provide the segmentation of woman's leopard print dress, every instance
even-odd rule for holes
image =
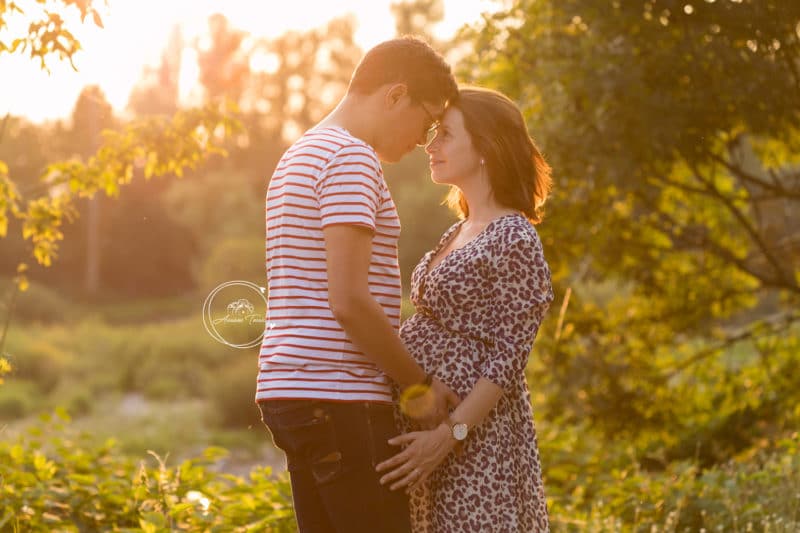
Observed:
[[[548,532],[549,527],[536,434],[524,370],[539,326],[553,298],[549,271],[537,232],[524,216],[513,214],[494,219],[477,237],[461,248],[454,250],[428,273],[430,261],[450,240],[462,223],[455,224],[443,235],[437,247],[422,258],[412,274],[412,300],[417,312],[402,325],[401,336],[410,351],[427,372],[433,373],[464,399],[481,376],[504,388],[505,393],[481,425],[472,429],[460,453],[452,453],[411,497],[412,524],[415,532]],[[404,431],[413,429],[403,420]]]

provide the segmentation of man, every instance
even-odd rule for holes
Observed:
[[[395,162],[425,140],[449,101],[457,95],[457,86],[449,68],[440,55],[419,39],[405,38],[384,42],[368,52],[355,70],[346,95],[331,114],[292,145],[279,162],[270,183],[266,203],[266,262],[269,293],[267,325],[260,353],[257,401],[276,445],[286,452],[298,525],[301,532],[405,532],[410,531],[406,496],[381,486],[374,466],[397,452],[386,441],[396,435],[390,379],[416,403],[429,406],[420,416],[426,423],[439,423],[458,399],[441,381],[425,374],[399,340],[401,294],[397,247],[400,228],[396,209],[383,178],[379,160]]]

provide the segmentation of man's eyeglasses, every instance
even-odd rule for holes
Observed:
[[[427,125],[423,134],[417,144],[419,146],[427,146],[432,141],[436,134],[438,126],[438,121],[434,115],[430,112],[423,102],[419,102],[419,106],[424,110],[428,118]]]

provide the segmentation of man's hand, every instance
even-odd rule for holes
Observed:
[[[431,385],[431,390],[435,398],[434,409],[425,426],[429,429],[435,428],[443,421],[448,420],[450,409],[456,407],[461,402],[461,398],[446,385],[437,378],[434,378]]]
[[[403,413],[410,418],[418,422],[423,428],[430,429],[437,427],[440,423],[448,418],[450,409],[455,407],[462,401],[450,388],[437,378],[433,378],[430,387],[421,384],[408,387],[402,394],[400,400],[400,406]]]

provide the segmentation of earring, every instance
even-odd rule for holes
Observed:
[[[485,165],[485,160],[482,158],[481,157],[480,163],[482,166]]]

